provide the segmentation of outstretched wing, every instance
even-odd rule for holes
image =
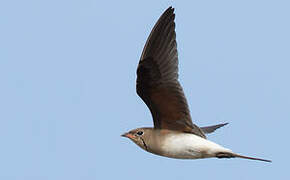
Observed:
[[[173,7],[169,7],[162,15],[157,22],[151,32],[143,50],[137,71],[137,93],[150,109],[153,119],[155,128],[160,129],[168,129],[192,133],[204,138],[206,137],[199,127],[193,124],[190,115],[188,105],[181,86],[178,80],[178,57],[176,41],[175,24],[174,22],[175,16]]]

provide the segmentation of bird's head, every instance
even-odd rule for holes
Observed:
[[[143,149],[147,151],[148,151],[148,147],[147,144],[149,139],[151,135],[152,128],[138,128],[130,131],[121,135],[122,137],[126,137],[133,141],[133,142],[139,146]]]

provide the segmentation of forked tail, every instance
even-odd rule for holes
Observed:
[[[219,153],[217,153],[216,157],[219,158],[234,158],[236,157],[246,159],[255,160],[267,162],[273,162],[270,160],[264,159],[252,157],[245,156],[233,153],[223,152]]]

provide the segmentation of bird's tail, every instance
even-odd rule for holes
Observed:
[[[217,153],[216,157],[219,158],[234,158],[236,157],[246,159],[255,160],[267,162],[273,162],[270,160],[264,159],[253,157],[245,156],[234,153],[224,152],[220,153]]]
[[[252,157],[245,156],[237,154],[234,154],[234,157],[243,158],[244,159],[257,160],[267,162],[273,162],[270,160],[264,159]]]

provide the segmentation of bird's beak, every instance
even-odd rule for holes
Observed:
[[[125,133],[120,136],[124,137],[127,137],[127,134],[129,133]]]
[[[133,137],[132,134],[128,133],[125,133],[120,136],[125,137],[132,139],[131,138]]]

